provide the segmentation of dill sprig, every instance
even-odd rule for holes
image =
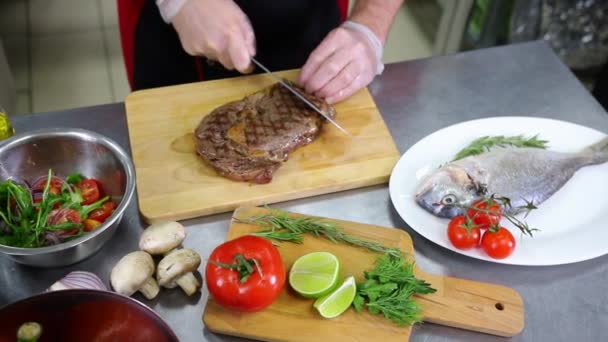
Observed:
[[[385,246],[377,242],[363,239],[347,234],[335,223],[312,217],[291,217],[286,212],[272,208],[271,214],[265,214],[243,219],[235,218],[236,222],[261,225],[269,229],[253,233],[251,234],[270,239],[295,243],[302,243],[304,234],[310,234],[316,237],[323,237],[335,243],[341,242],[355,246],[365,248],[371,251],[391,255],[397,257],[401,257],[401,251],[397,248]]]
[[[415,277],[413,263],[406,262],[403,258],[389,255],[385,255],[377,259],[374,269],[368,272],[364,272],[365,282],[357,284],[357,293],[353,302],[353,306],[357,312],[361,312],[365,306],[370,313],[376,315],[382,313],[384,317],[391,320],[399,325],[410,325],[422,321],[420,305],[413,298],[413,294],[425,294],[437,292],[429,283]]]
[[[528,138],[521,135],[515,136],[484,136],[476,139],[463,149],[457,153],[453,161],[467,157],[484,153],[495,147],[507,147],[509,146],[522,148],[522,147],[546,149],[548,141],[538,139],[538,135]]]

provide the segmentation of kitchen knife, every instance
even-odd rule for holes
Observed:
[[[316,106],[288,84],[279,77],[275,75],[268,69],[254,58],[252,56],[252,61],[259,67],[267,73],[273,78],[295,95],[322,116],[326,119],[346,135],[350,136],[350,133],[336,122],[328,115],[322,111]]]

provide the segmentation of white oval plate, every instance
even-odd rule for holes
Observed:
[[[446,233],[449,220],[436,217],[423,209],[414,200],[415,190],[421,180],[440,165],[451,160],[456,153],[478,137],[486,135],[519,135],[532,136],[538,134],[540,139],[549,140],[549,149],[564,152],[574,152],[603,138],[607,135],[594,129],[567,122],[542,118],[520,117],[495,117],[465,122],[444,128],[429,135],[418,142],[403,154],[393,170],[390,178],[389,189],[392,202],[398,213],[409,226],[424,237],[441,246],[467,256],[498,263],[534,266],[566,264],[591,259],[608,253],[608,163],[582,168],[556,193],[530,214],[526,219],[530,226],[541,229],[533,238],[522,236],[519,230],[503,219],[504,226],[513,233],[517,241],[515,252],[507,258],[498,260],[490,258],[480,248],[465,251],[454,248],[449,241]]]

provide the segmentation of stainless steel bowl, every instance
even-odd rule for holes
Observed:
[[[36,248],[19,248],[0,245],[0,252],[19,263],[35,266],[46,267],[64,266],[78,262],[97,252],[111,237],[115,232],[126,208],[133,197],[135,185],[133,165],[130,158],[120,146],[110,139],[92,131],[70,128],[54,128],[34,131],[16,135],[0,143],[0,179],[3,181],[10,178],[31,180],[47,174],[50,167],[56,175],[65,176],[77,172],[100,181],[104,191],[117,205],[113,213],[100,227],[73,240],[52,246]]]

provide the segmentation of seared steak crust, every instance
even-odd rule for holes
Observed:
[[[237,181],[247,181],[261,184],[271,182],[273,174],[295,149],[311,142],[319,135],[324,118],[317,113],[283,86],[279,83],[239,100],[222,105],[203,118],[195,131],[197,153],[221,175]],[[304,92],[301,88],[291,84],[319,108],[333,118],[335,114],[335,110],[325,102]]]

